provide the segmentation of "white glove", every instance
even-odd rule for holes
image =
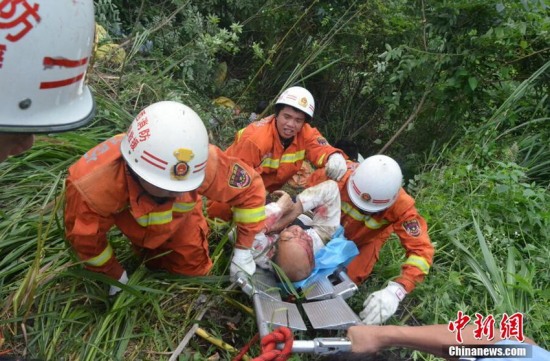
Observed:
[[[236,274],[241,271],[245,272],[249,275],[253,275],[256,270],[256,263],[255,263],[252,255],[251,250],[245,249],[241,249],[235,248],[230,268],[230,280],[236,280]]]
[[[347,170],[347,166],[345,158],[339,153],[334,153],[329,157],[325,166],[325,170],[326,174],[329,178],[337,181],[340,180]]]
[[[109,291],[109,296],[113,296],[120,292],[121,290],[119,287],[111,285]],[[118,281],[119,282],[123,284],[127,284],[129,279],[128,280],[127,271],[126,273],[125,269],[123,273]]]
[[[381,290],[375,292],[368,296],[363,305],[364,307],[359,316],[364,324],[370,325],[383,323],[396,312],[399,304],[407,294],[407,293],[402,285],[398,283],[390,281],[387,287]]]

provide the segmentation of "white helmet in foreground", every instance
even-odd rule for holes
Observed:
[[[282,104],[291,106],[303,112],[309,116],[309,117],[313,117],[314,112],[315,108],[315,103],[312,95],[307,89],[298,86],[294,86],[287,89],[280,95],[275,104]]]
[[[367,158],[358,166],[348,180],[347,185],[348,193],[353,203],[362,210],[373,213],[381,211],[389,207],[395,203],[402,184],[402,173],[400,168],[396,161],[389,157],[384,155],[376,155]]]
[[[159,188],[174,192],[183,192],[195,190],[204,182],[208,153],[209,143],[207,131],[200,117],[190,108],[180,103],[172,101],[162,101],[151,105],[142,110],[133,121],[121,144],[121,153],[131,169],[140,177],[149,183]]]
[[[0,132],[32,133],[65,131],[75,129],[88,123],[93,118],[95,107],[91,92],[85,84],[85,77],[93,45],[95,26],[93,0],[44,0],[22,1],[7,0],[0,3]]]

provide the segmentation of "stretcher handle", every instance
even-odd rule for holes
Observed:
[[[294,340],[292,348],[292,353],[312,353],[318,355],[325,355],[338,353],[343,352],[351,352],[351,341],[347,338],[316,338],[312,340]],[[283,347],[283,344],[280,344],[276,347],[279,349]]]
[[[240,271],[236,273],[235,281],[237,285],[241,288],[243,292],[249,296],[253,295],[255,291],[254,286],[250,283],[248,274],[242,271]]]

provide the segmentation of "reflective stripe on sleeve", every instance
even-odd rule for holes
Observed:
[[[412,255],[407,258],[407,259],[404,264],[413,266],[421,270],[422,273],[426,275],[429,273],[430,265],[426,259],[420,256],[416,255]]]
[[[233,220],[237,223],[254,223],[262,221],[266,218],[265,213],[265,205],[257,208],[251,208],[245,209],[233,207]]]
[[[322,167],[323,161],[326,155],[326,153],[323,153],[319,159],[318,159],[317,163],[317,167]]]
[[[243,128],[237,132],[237,141],[239,141],[246,128]]]
[[[84,263],[88,265],[96,267],[100,267],[102,266],[109,261],[109,260],[113,255],[113,250],[110,244],[108,244],[106,248],[98,255],[85,261]]]

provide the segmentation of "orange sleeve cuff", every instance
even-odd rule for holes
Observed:
[[[411,293],[414,289],[416,286],[417,285],[413,281],[406,277],[400,276],[395,281],[395,282],[400,283],[404,287],[407,292],[407,293]]]

